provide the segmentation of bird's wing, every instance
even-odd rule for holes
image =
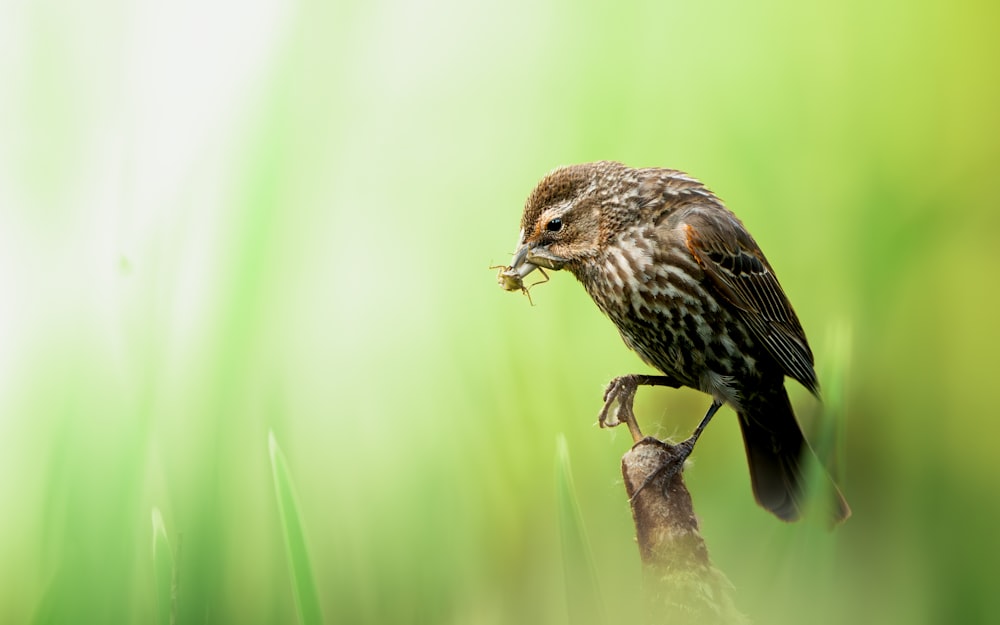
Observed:
[[[692,208],[683,212],[681,228],[688,248],[717,290],[747,325],[789,376],[797,380],[814,393],[818,393],[818,383],[813,365],[813,357],[802,328],[772,269],[757,244],[736,217],[724,209]]]

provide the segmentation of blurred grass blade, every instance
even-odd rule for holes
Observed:
[[[319,600],[309,561],[308,551],[296,500],[292,481],[284,456],[276,441],[273,431],[269,431],[269,448],[276,496],[292,580],[292,587],[299,620],[304,625],[322,624],[322,618]]]
[[[587,540],[582,517],[573,482],[567,442],[564,435],[560,434],[557,439],[556,487],[567,606],[569,623],[608,623],[600,591],[597,573],[592,554]]]
[[[824,397],[822,426],[817,439],[817,451],[822,458],[842,472],[845,458],[846,400],[846,381],[852,357],[851,350],[853,339],[851,325],[845,321],[831,327],[827,337],[825,367],[828,373],[824,382]],[[841,476],[837,474],[838,482]]]
[[[152,508],[152,518],[153,541],[152,545],[154,573],[156,622],[162,625],[173,625],[176,621],[177,581],[174,554],[170,544],[161,512],[156,506]]]
[[[850,368],[852,335],[849,323],[839,323],[830,327],[826,340],[821,370],[825,372],[822,389],[822,414],[818,428],[810,438],[814,450],[820,462],[809,462],[807,478],[809,498],[807,505],[822,508],[828,507],[832,501],[829,491],[832,487],[826,473],[843,489],[843,478],[846,418],[846,379]],[[824,514],[817,514],[816,519],[829,517]]]

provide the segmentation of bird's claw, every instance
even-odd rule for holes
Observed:
[[[697,434],[679,443],[673,444],[661,441],[670,451],[669,459],[649,474],[640,486],[630,496],[629,501],[633,502],[644,489],[659,478],[663,478],[662,484],[665,492],[676,475],[683,470],[688,458],[693,451],[694,445],[697,440]]]
[[[634,397],[639,384],[637,376],[633,375],[617,377],[609,383],[604,394],[604,405],[599,414],[598,422],[600,427],[605,428],[617,426],[624,422],[629,428],[635,443],[643,438],[635,418],[633,408]]]

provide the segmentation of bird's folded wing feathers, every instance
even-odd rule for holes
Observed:
[[[774,358],[780,363],[786,374],[800,382],[814,393],[818,393],[818,383],[813,365],[813,357],[798,319],[765,257],[754,240],[737,219],[726,211],[691,208],[681,218],[683,231],[688,249],[695,258],[717,290],[749,327]]]

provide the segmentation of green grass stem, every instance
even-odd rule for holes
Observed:
[[[275,491],[292,581],[292,588],[299,621],[303,625],[319,624],[323,622],[319,599],[309,559],[308,549],[291,477],[285,458],[276,440],[273,431],[269,431],[269,449],[274,481]]]
[[[608,623],[593,556],[588,542],[582,516],[573,481],[568,446],[564,435],[558,434],[557,439],[556,490],[568,616],[570,623]]]
[[[156,622],[162,625],[173,625],[176,621],[177,582],[174,553],[170,543],[163,518],[159,508],[152,507],[152,549],[154,573]]]

